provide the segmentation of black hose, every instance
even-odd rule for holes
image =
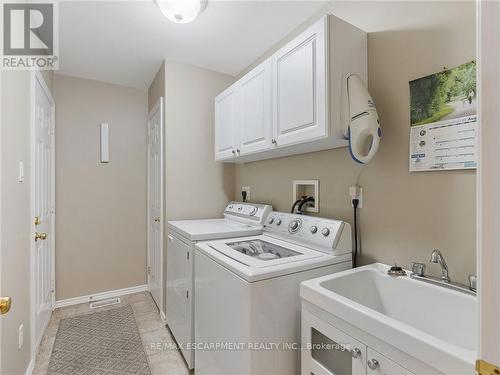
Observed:
[[[308,202],[313,202],[315,201],[314,197],[310,196],[311,197],[307,197],[307,198],[302,200],[298,207],[298,212],[303,212],[302,209],[303,206]]]
[[[299,203],[303,200],[301,199],[298,200],[294,203],[292,207],[291,212],[293,214],[295,210],[295,208],[297,205]]]
[[[359,199],[353,199],[352,201],[353,205],[354,223],[354,240],[353,261],[353,268],[356,268],[357,264],[358,241],[357,234],[358,230],[357,225],[357,208],[359,203]]]

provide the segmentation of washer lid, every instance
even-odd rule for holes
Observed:
[[[226,256],[239,262],[249,267],[262,268],[285,264],[302,261],[309,259],[321,257],[322,253],[315,251],[267,236],[259,236],[254,238],[224,240],[208,243],[209,247]]]
[[[198,262],[198,252],[209,258],[230,272],[232,272],[247,282],[255,282],[272,278],[346,262],[351,262],[351,253],[338,255],[333,255],[314,250],[269,236],[265,235],[199,242],[196,245],[195,263]],[[262,257],[254,257],[243,254],[235,249],[230,247],[228,244],[238,242],[245,242],[259,240],[279,246],[298,253],[290,256],[278,259],[262,259]]]

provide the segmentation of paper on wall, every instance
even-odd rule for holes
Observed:
[[[421,171],[461,169],[472,169],[477,167],[477,125],[476,102],[476,63],[472,61],[458,67],[415,80],[410,82],[411,118],[409,157],[409,168],[410,172]]]

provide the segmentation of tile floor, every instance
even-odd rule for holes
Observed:
[[[134,311],[137,323],[145,348],[146,353],[148,357],[153,375],[185,375],[189,374],[187,367],[181,355],[178,350],[174,349],[165,348],[166,344],[173,344],[174,342],[169,331],[165,326],[161,319],[157,308],[148,292],[141,292],[120,297],[121,303],[108,307],[104,307],[94,311],[102,310],[116,307],[123,305],[130,304]],[[88,303],[76,305],[56,309],[53,313],[39,347],[36,358],[33,375],[44,375],[47,370],[52,350],[60,320],[69,317],[91,311]]]

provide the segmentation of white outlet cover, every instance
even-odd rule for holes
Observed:
[[[250,199],[250,187],[248,186],[242,186],[241,191],[246,191],[247,195],[246,196],[246,200],[249,201]]]
[[[24,340],[24,329],[23,324],[21,324],[18,329],[18,347],[20,350],[23,346]]]
[[[359,209],[363,207],[363,188],[361,187],[359,187],[358,203],[358,207]],[[351,207],[354,207],[352,201],[352,197],[349,197],[351,205]]]

